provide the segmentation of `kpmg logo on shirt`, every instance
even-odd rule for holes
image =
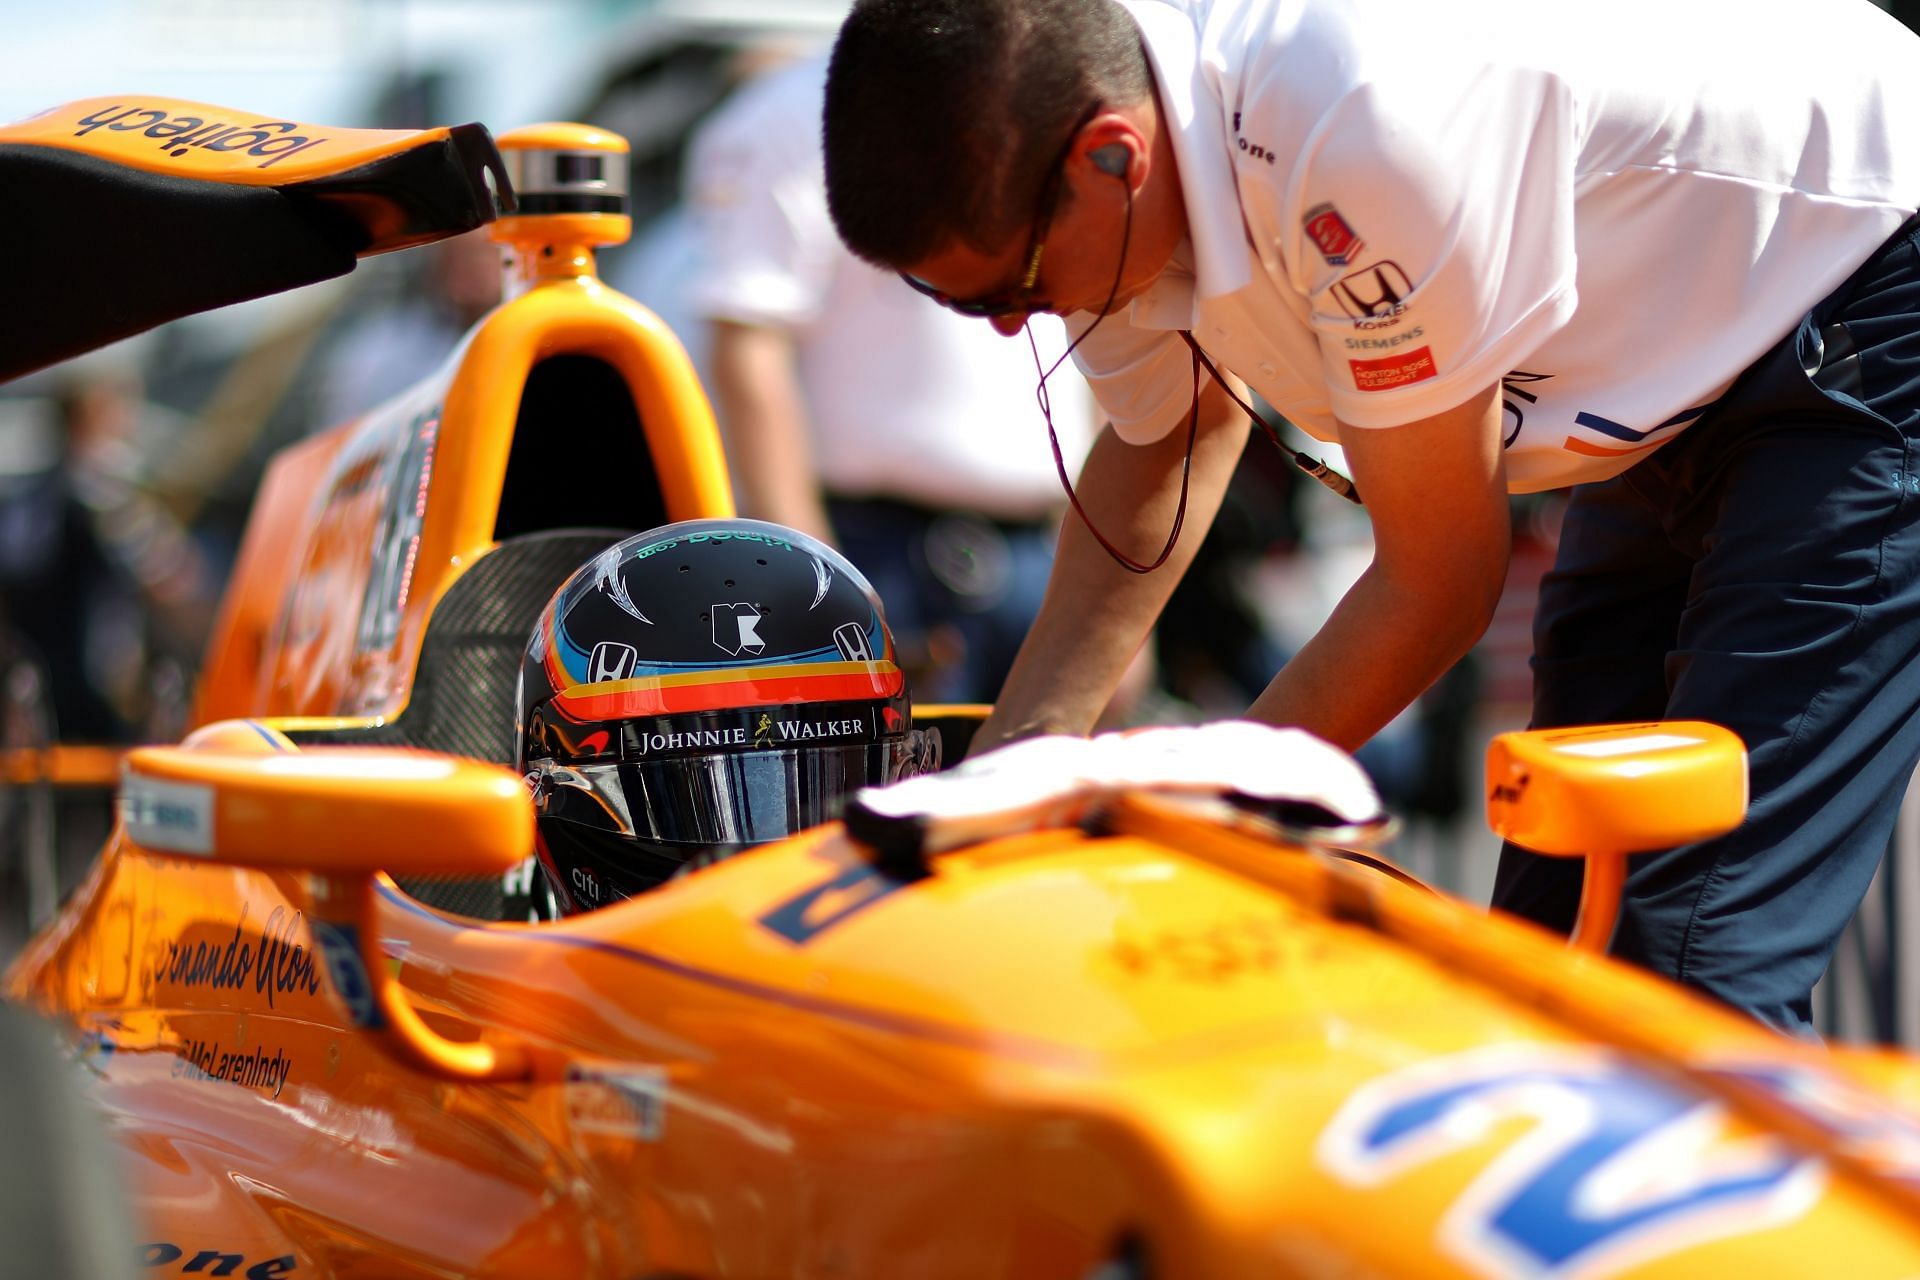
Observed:
[[[1303,222],[1306,233],[1329,265],[1346,266],[1353,262],[1364,247],[1364,242],[1331,202],[1312,207],[1305,215]]]
[[[1359,328],[1392,327],[1405,307],[1404,298],[1413,291],[1410,281],[1403,269],[1392,260],[1382,260],[1344,277],[1333,285],[1330,291],[1337,302]]]

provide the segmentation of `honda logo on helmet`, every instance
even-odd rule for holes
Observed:
[[[765,650],[765,641],[756,633],[762,614],[753,604],[737,603],[733,604],[714,604],[711,609],[714,644],[730,655],[746,654],[757,655]]]
[[[626,679],[631,675],[637,660],[637,651],[633,646],[616,642],[599,642],[592,652],[589,667],[589,684]]]
[[[841,625],[834,631],[834,639],[837,647],[847,661],[872,661],[873,657],[866,632],[858,623],[850,622]]]

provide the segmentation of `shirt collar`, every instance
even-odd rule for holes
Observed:
[[[1189,298],[1205,299],[1237,292],[1251,282],[1249,250],[1220,102],[1207,79],[1199,48],[1199,8],[1176,0],[1120,0],[1139,28],[1156,80],[1163,123],[1168,127],[1181,181],[1193,251],[1193,278],[1184,284]],[[1148,303],[1142,311],[1158,310],[1151,302],[1157,286],[1135,304]]]

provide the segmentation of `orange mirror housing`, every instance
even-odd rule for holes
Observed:
[[[1728,729],[1701,721],[1673,721],[1526,731],[1498,735],[1489,746],[1486,765],[1488,822],[1495,833],[1521,847],[1543,855],[1586,858],[1587,866],[1575,946],[1602,951],[1613,933],[1628,854],[1667,848],[1724,834],[1743,822],[1749,798],[1745,744]]]
[[[129,840],[150,853],[215,859],[247,866],[346,875],[500,874],[517,865],[533,848],[533,811],[525,784],[508,769],[471,760],[399,748],[326,748],[261,753],[187,747],[142,747],[128,753],[119,804]]]

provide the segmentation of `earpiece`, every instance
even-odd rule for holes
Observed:
[[[1130,154],[1127,147],[1120,143],[1112,143],[1097,148],[1088,153],[1089,159],[1096,169],[1105,174],[1118,178],[1125,178],[1130,158]]]

